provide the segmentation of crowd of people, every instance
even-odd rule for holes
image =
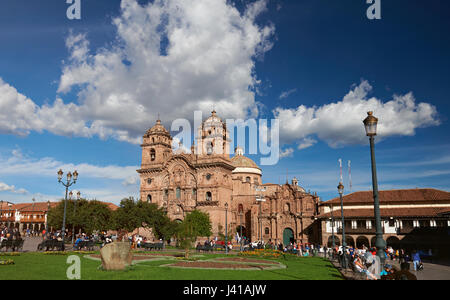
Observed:
[[[9,228],[5,226],[1,225],[0,228],[0,243],[4,240],[21,240],[22,238],[22,236],[17,228]]]

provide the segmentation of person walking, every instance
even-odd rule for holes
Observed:
[[[414,251],[413,255],[412,255],[414,270],[418,272],[419,266],[421,262],[420,256],[418,251]]]

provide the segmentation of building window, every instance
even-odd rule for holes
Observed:
[[[147,179],[147,183],[149,186],[152,182],[152,179],[150,178]]]
[[[265,227],[265,234],[268,235],[269,233],[269,228],[267,227]]]
[[[209,180],[211,179],[212,175],[208,173],[207,175],[206,173],[206,179]]]
[[[195,189],[192,189],[192,195],[195,197],[197,194],[197,189],[193,188]]]
[[[208,191],[207,193],[206,191],[206,201],[212,201],[212,193]]]
[[[250,183],[251,182],[251,178],[250,177],[246,177],[246,182]]]
[[[258,178],[255,177],[254,179],[254,183],[257,184],[259,184]]]
[[[241,213],[243,212],[243,206],[244,205],[240,204],[238,206],[238,212]]]
[[[351,223],[351,227],[352,229],[356,229],[357,227],[357,221],[356,220],[352,220]]]
[[[430,226],[433,227],[437,227],[436,221],[434,220],[430,220]]]
[[[207,145],[207,155],[209,155],[213,154],[213,143],[211,142],[210,141]]]
[[[284,211],[286,212],[290,212],[290,204],[288,203],[287,202],[284,206]]]
[[[156,153],[154,149],[151,149],[150,151],[150,155],[151,161],[155,161],[156,157]]]
[[[164,198],[166,201],[169,195],[169,193],[168,189],[165,189],[164,192]]]
[[[417,220],[413,220],[413,227],[420,227],[419,221]]]
[[[149,193],[149,195],[147,195],[147,202],[151,203],[152,201],[152,197]]]
[[[176,197],[178,200],[181,196],[181,190],[178,186],[176,189]]]

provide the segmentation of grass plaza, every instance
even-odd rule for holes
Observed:
[[[338,270],[328,261],[319,257],[299,257],[292,255],[282,255],[277,258],[263,258],[245,257],[233,254],[202,254],[193,253],[190,258],[186,260],[181,252],[173,251],[144,252],[138,251],[134,252],[133,263],[123,271],[108,271],[102,270],[99,252],[69,252],[63,253],[59,252],[47,253],[30,252],[14,254],[6,253],[0,253],[0,260],[6,261],[13,260],[14,264],[0,266],[0,280],[67,280],[67,271],[70,266],[67,262],[70,255],[77,255],[80,259],[80,280],[339,280],[343,279]]]

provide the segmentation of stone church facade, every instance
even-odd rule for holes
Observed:
[[[214,112],[202,123],[197,132],[196,145],[192,145],[190,151],[184,151],[182,146],[175,151],[172,148],[172,137],[159,120],[143,136],[141,168],[137,171],[140,175],[140,193],[141,201],[148,201],[166,209],[169,218],[182,221],[186,214],[196,209],[209,213],[212,224],[213,237],[225,232],[225,222],[228,222],[228,232],[241,234],[253,241],[261,240],[286,243],[291,241],[306,243],[320,242],[319,229],[314,229],[319,200],[317,196],[306,191],[298,185],[298,180],[294,178],[291,184],[287,183],[283,185],[262,183],[262,172],[255,162],[244,156],[242,148],[237,147],[233,156],[229,154],[230,140],[226,125]]]

